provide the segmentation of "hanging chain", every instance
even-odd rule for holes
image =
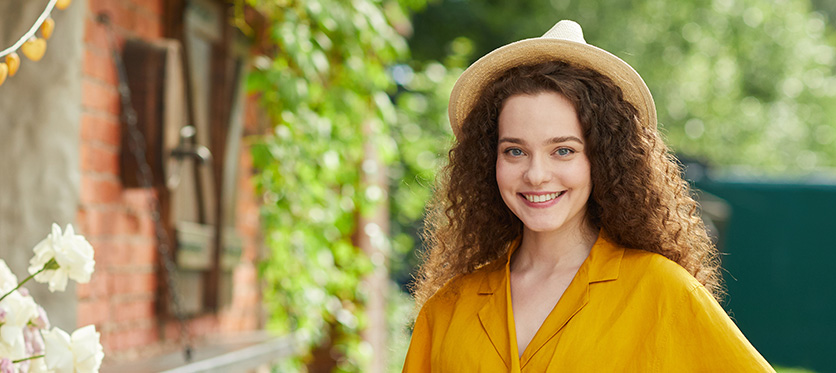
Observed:
[[[137,126],[137,114],[132,104],[131,93],[127,83],[127,73],[116,43],[113,29],[108,16],[104,14],[99,14],[96,20],[107,28],[107,35],[113,58],[118,74],[118,88],[121,103],[122,119],[127,126],[129,138],[129,147],[138,165],[137,177],[142,188],[153,189],[151,168],[146,159],[145,139]],[[169,246],[169,236],[161,221],[160,204],[156,194],[151,193],[151,217],[154,223],[155,233],[158,243],[157,247],[158,253],[162,260],[166,276],[165,280],[175,316],[180,324],[180,338],[184,345],[184,357],[186,361],[191,361],[192,355],[192,345],[191,336],[183,313],[179,294],[176,288],[176,266],[171,256],[171,250]]]

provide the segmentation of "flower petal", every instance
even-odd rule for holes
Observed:
[[[59,373],[73,373],[74,360],[70,335],[56,327],[51,330],[43,333],[45,348],[45,361],[48,369],[52,369]]]
[[[103,357],[103,349],[100,343],[100,335],[92,324],[78,329],[72,335],[72,346],[75,362],[75,367],[77,372],[97,372],[101,364]]]

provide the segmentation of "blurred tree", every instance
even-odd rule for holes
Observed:
[[[559,19],[574,19],[583,26],[587,42],[610,51],[627,61],[645,78],[656,100],[661,127],[676,152],[705,159],[722,166],[744,166],[758,172],[799,174],[836,166],[836,84],[836,49],[833,29],[828,26],[822,13],[812,11],[810,0],[782,0],[771,2],[756,0],[667,1],[659,0],[593,2],[581,0],[527,0],[510,3],[490,0],[441,0],[414,17],[415,35],[409,42],[414,56],[427,59],[444,59],[444,53],[462,44],[461,36],[472,42],[473,58],[511,41],[539,36]]]

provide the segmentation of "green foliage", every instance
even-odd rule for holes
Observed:
[[[270,42],[276,46],[275,54],[257,57],[256,68],[249,76],[248,89],[260,94],[261,103],[275,123],[274,132],[253,145],[254,164],[259,170],[257,185],[264,198],[263,218],[270,255],[261,264],[261,273],[266,284],[265,301],[271,313],[269,326],[278,332],[295,333],[302,355],[279,369],[303,371],[308,352],[323,343],[330,343],[339,355],[338,371],[362,371],[371,353],[358,336],[364,325],[364,296],[360,281],[375,267],[352,242],[357,217],[371,210],[384,197],[380,188],[363,184],[364,143],[381,144],[376,151],[386,159],[392,159],[391,141],[385,141],[389,128],[396,120],[395,110],[387,95],[394,87],[384,68],[406,53],[405,41],[389,24],[379,2],[370,0],[277,1],[249,0],[245,2],[268,19]]]
[[[338,353],[338,371],[363,371],[372,352],[359,336],[364,324],[365,297],[361,281],[375,266],[352,242],[358,217],[368,213],[388,197],[394,240],[383,242],[393,263],[400,263],[406,253],[411,251],[417,226],[444,147],[451,136],[446,117],[446,100],[458,70],[451,70],[436,62],[423,66],[395,65],[407,57],[406,40],[395,31],[395,27],[409,27],[406,11],[423,8],[424,0],[377,1],[373,0],[272,1],[250,0],[236,2],[238,18],[234,21],[243,30],[250,30],[244,22],[243,5],[254,7],[267,19],[269,42],[276,47],[272,54],[255,57],[255,69],[248,78],[248,89],[257,94],[274,124],[273,132],[253,143],[254,163],[259,172],[255,181],[265,203],[263,209],[265,239],[270,252],[259,268],[266,285],[265,302],[270,312],[269,328],[282,333],[293,333],[300,344],[300,355],[277,368],[281,371],[303,371],[313,349],[329,342]],[[364,162],[370,151],[378,155],[387,166],[391,183],[387,191],[362,181],[378,171]],[[402,335],[403,312],[395,313],[402,316],[391,326],[392,335]],[[403,310],[404,300],[391,306]]]
[[[411,275],[419,257],[413,254],[413,249],[416,244],[426,202],[430,199],[436,172],[446,158],[446,152],[452,142],[452,136],[446,111],[449,95],[455,80],[462,71],[458,68],[449,68],[437,62],[430,62],[423,66],[415,64],[416,70],[404,65],[397,66],[396,69],[403,69],[406,73],[396,100],[398,111],[398,126],[392,128],[392,137],[398,145],[398,162],[392,164],[389,171],[390,175],[391,204],[390,209],[393,253],[390,268],[393,278],[402,285],[411,281]]]
[[[821,13],[811,11],[809,0],[784,0],[767,2],[756,0],[671,1],[661,0],[617,0],[602,2],[579,0],[529,0],[521,2],[471,1],[447,0],[431,5],[414,19],[416,36],[409,42],[415,55],[430,59],[444,58],[439,46],[454,46],[462,36],[473,42],[476,57],[510,41],[541,35],[559,19],[574,19],[584,27],[586,40],[623,58],[642,74],[655,96],[661,127],[676,152],[705,159],[722,166],[744,165],[759,172],[782,173],[806,173],[836,166],[836,91],[834,34]]]

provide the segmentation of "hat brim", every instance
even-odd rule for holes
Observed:
[[[454,85],[449,102],[448,113],[452,129],[455,135],[459,135],[462,124],[486,86],[498,78],[510,68],[552,61],[564,61],[576,66],[589,68],[609,77],[617,85],[621,88],[624,98],[638,110],[640,123],[655,128],[657,124],[655,104],[649,89],[638,73],[628,64],[616,56],[600,48],[588,44],[553,38],[532,38],[515,42],[499,48],[482,57],[466,69]]]

